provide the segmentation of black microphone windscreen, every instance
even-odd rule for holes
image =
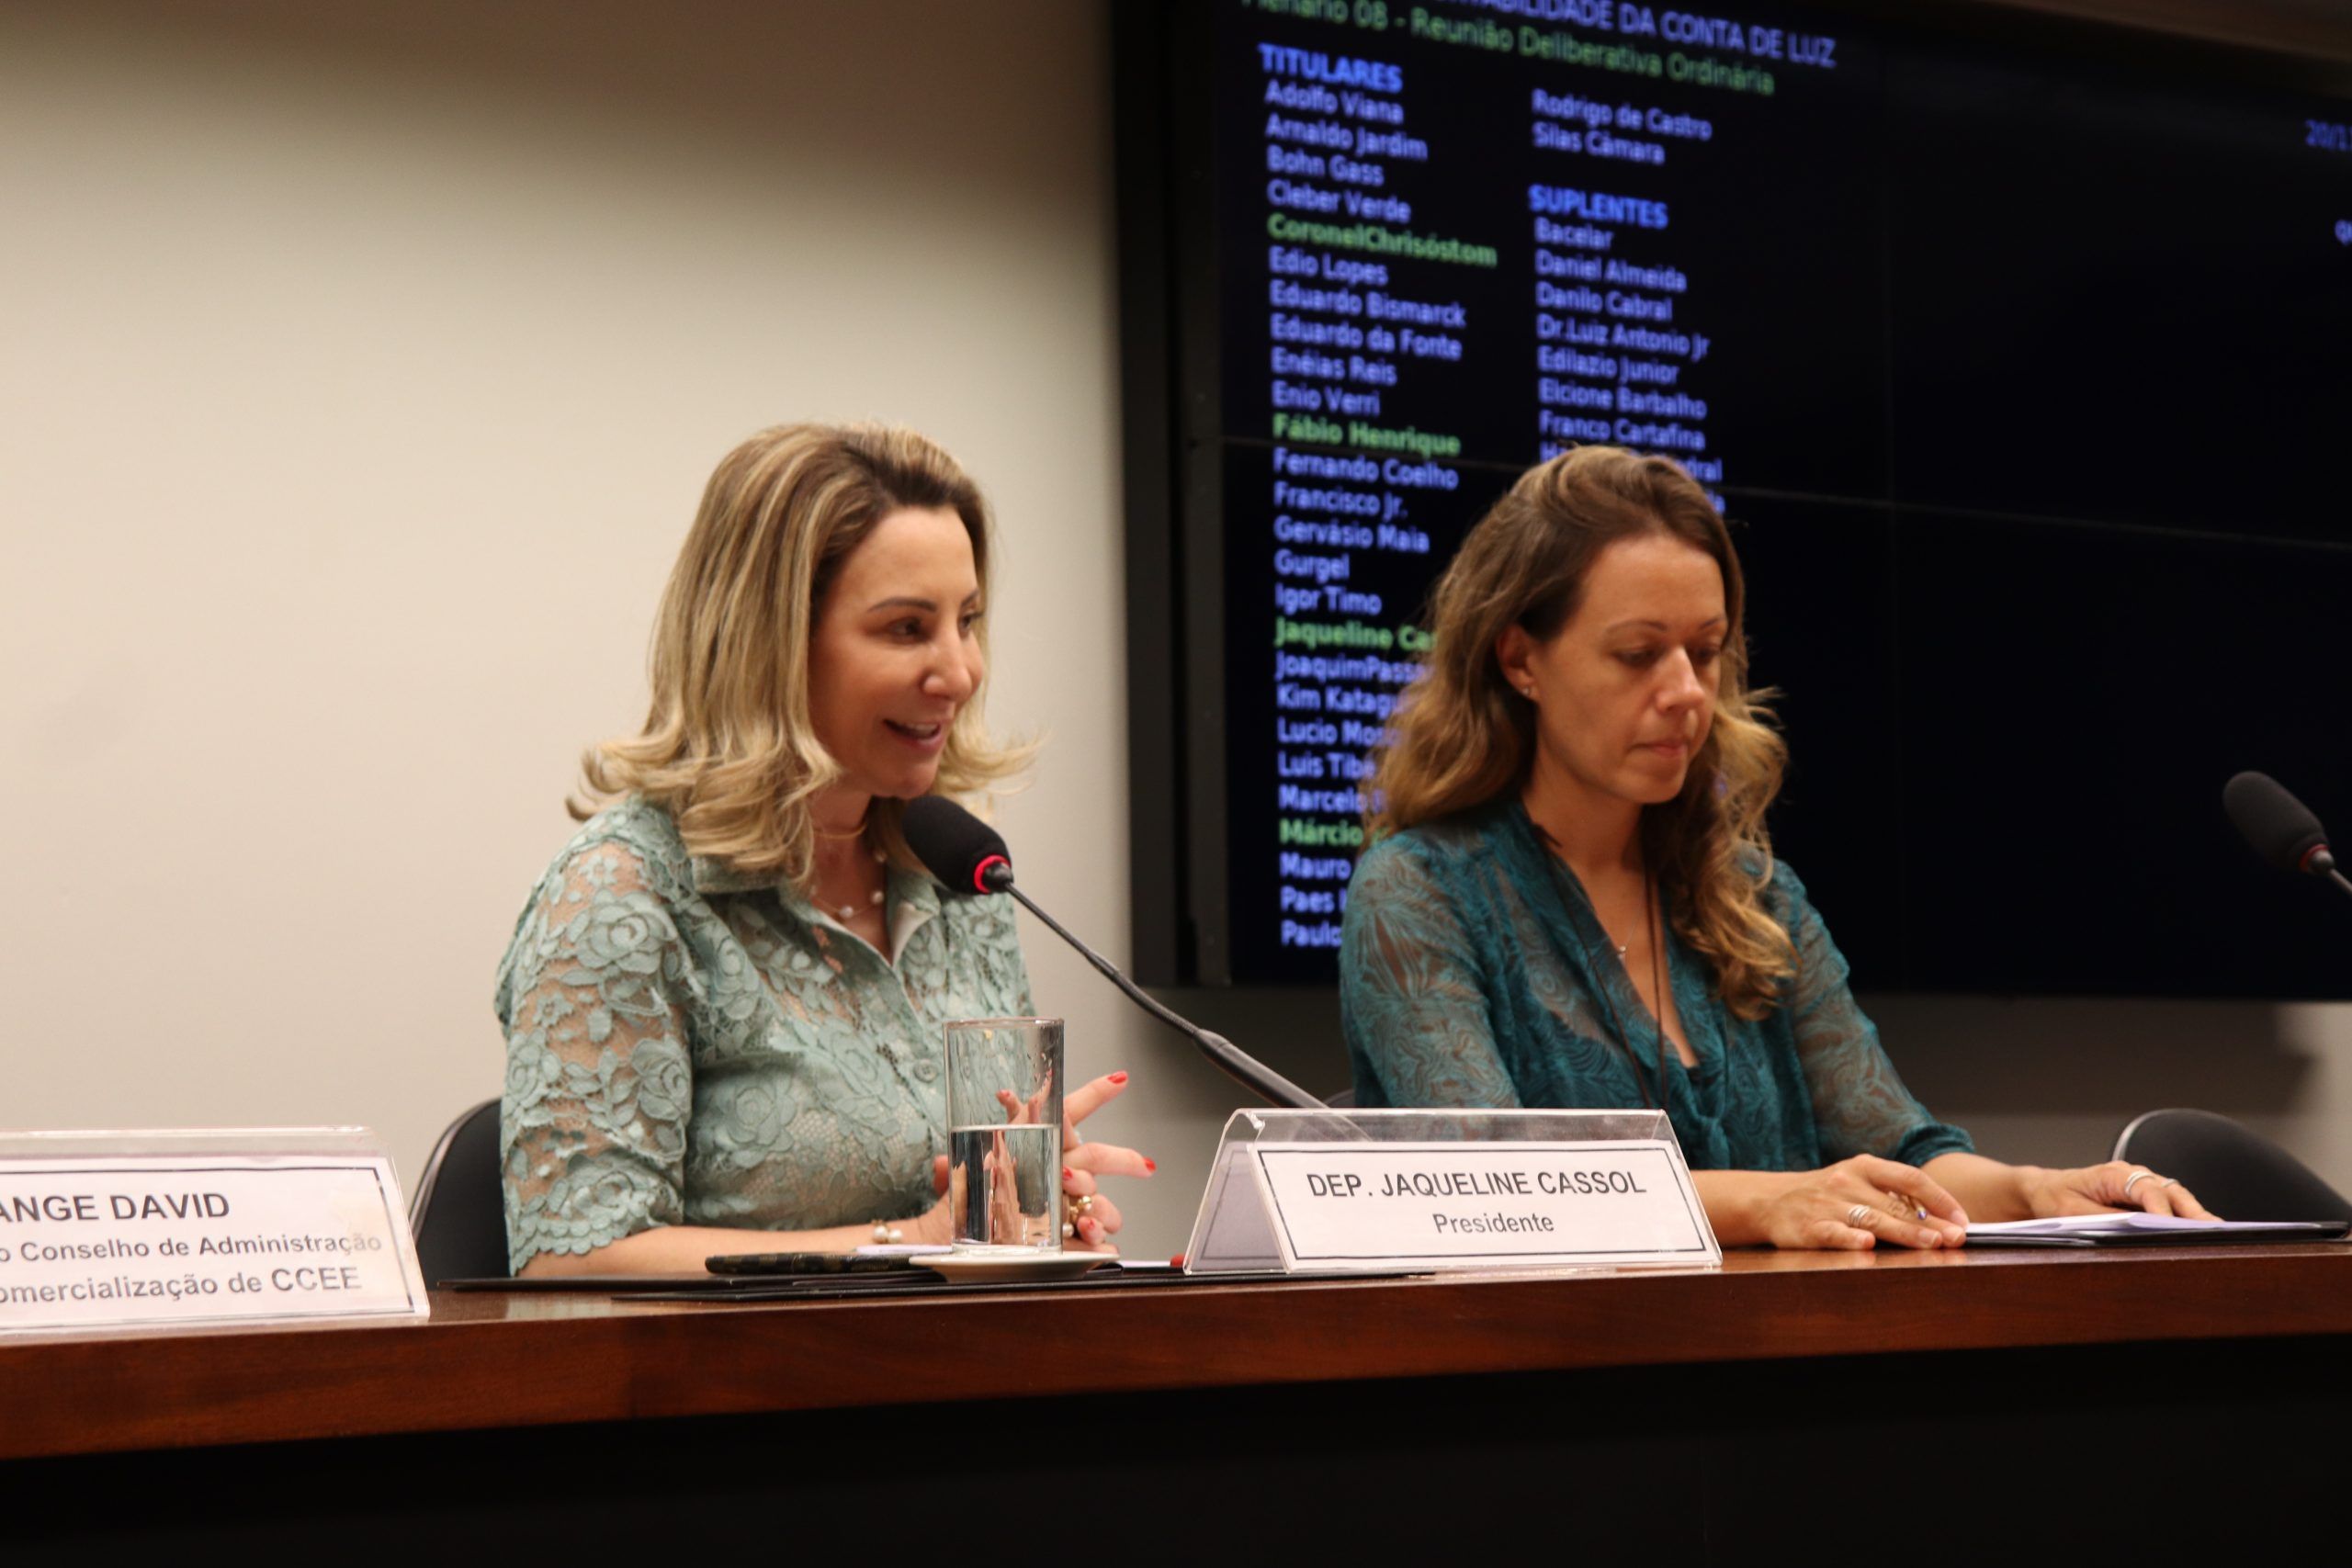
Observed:
[[[2313,813],[2273,778],[2256,772],[2244,772],[2230,779],[2224,788],[2224,808],[2231,821],[2260,857],[2281,869],[2301,873],[2311,869],[2312,852],[2326,845],[2327,834]]]
[[[925,795],[908,802],[903,814],[902,831],[909,845],[933,876],[951,893],[968,897],[1002,891],[1012,882],[1006,843],[997,832],[956,802],[944,796]]]

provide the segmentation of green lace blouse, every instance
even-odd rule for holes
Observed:
[[[1340,957],[1342,1019],[1360,1105],[1616,1108],[1656,1103],[1655,1025],[1572,872],[1551,852],[1515,798],[1391,836],[1365,852],[1349,885]],[[1799,1170],[1867,1152],[1913,1164],[1973,1146],[1964,1131],[1936,1122],[1905,1088],[1848,987],[1848,966],[1792,871],[1775,864],[1767,903],[1793,938],[1799,964],[1776,1009],[1758,1021],[1735,1018],[1715,995],[1710,965],[1667,931],[1667,979],[1698,1065],[1688,1069],[1667,1049],[1666,1109],[1693,1168]]]
[[[916,1215],[934,1202],[931,1156],[945,1151],[942,1024],[956,1018],[1026,1015],[1032,1008],[1009,897],[944,899],[927,877],[893,870],[886,904],[895,963],[783,885],[734,875],[687,853],[667,812],[634,797],[594,818],[559,855],[522,913],[497,977],[496,1002],[508,1039],[501,1141],[511,1258],[517,1270],[537,1253],[582,1253],[652,1226],[676,1224],[800,1230]]]

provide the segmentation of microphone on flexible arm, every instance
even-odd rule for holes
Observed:
[[[1007,847],[1000,835],[956,803],[943,796],[926,795],[908,802],[901,828],[908,843],[933,877],[953,896],[1008,893],[1065,941],[1133,1001],[1164,1023],[1186,1035],[1225,1073],[1273,1105],[1298,1109],[1323,1110],[1326,1102],[1296,1086],[1220,1035],[1192,1023],[1145,993],[1120,970],[1058,923],[1016,886]]]
[[[2259,772],[2242,772],[2229,780],[2223,790],[2224,809],[2231,821],[2259,856],[2280,870],[2329,878],[2352,895],[2352,884],[2339,869],[2327,841],[2326,831],[2313,813],[2277,781]]]

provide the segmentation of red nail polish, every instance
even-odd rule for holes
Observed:
[[[1061,1172],[1065,1182],[1075,1181],[1074,1171],[1069,1168],[1065,1167]]]
[[[1128,1074],[1125,1071],[1118,1071],[1109,1075],[1109,1081],[1114,1084],[1125,1084],[1128,1078]]]
[[[1148,1173],[1156,1173],[1157,1166],[1155,1161],[1146,1156],[1144,1160]]]

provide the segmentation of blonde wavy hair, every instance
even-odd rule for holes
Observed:
[[[797,423],[764,429],[730,451],[711,476],[661,602],[650,649],[650,707],[640,734],[593,747],[582,755],[583,796],[567,803],[581,820],[615,797],[634,793],[669,810],[689,852],[742,874],[780,876],[807,895],[814,885],[812,799],[842,774],[812,729],[808,687],[811,641],[829,592],[850,554],[892,513],[906,508],[952,508],[969,536],[983,605],[989,590],[991,525],[978,486],[947,452],[915,432],[885,426]],[[966,795],[1003,780],[1026,764],[1034,746],[996,747],[985,733],[978,693],[959,710],[944,746],[933,792]],[[918,868],[900,829],[904,803],[877,797],[867,818],[866,839],[897,864]]]
[[[1712,557],[1722,572],[1728,625],[1711,729],[1675,799],[1643,810],[1643,851],[1669,897],[1674,931],[1713,964],[1722,998],[1736,1016],[1752,1020],[1770,1012],[1796,963],[1791,937],[1763,903],[1773,859],[1763,816],[1780,789],[1788,753],[1764,703],[1773,693],[1748,691],[1742,573],[1724,523],[1701,487],[1672,460],[1607,446],[1580,446],[1528,471],[1470,533],[1432,594],[1432,638],[1422,674],[1406,690],[1378,751],[1367,827],[1373,840],[1484,804],[1524,786],[1534,757],[1536,706],[1505,679],[1497,649],[1504,630],[1515,624],[1540,643],[1555,637],[1577,612],[1590,566],[1614,542],[1645,535],[1678,538]]]

